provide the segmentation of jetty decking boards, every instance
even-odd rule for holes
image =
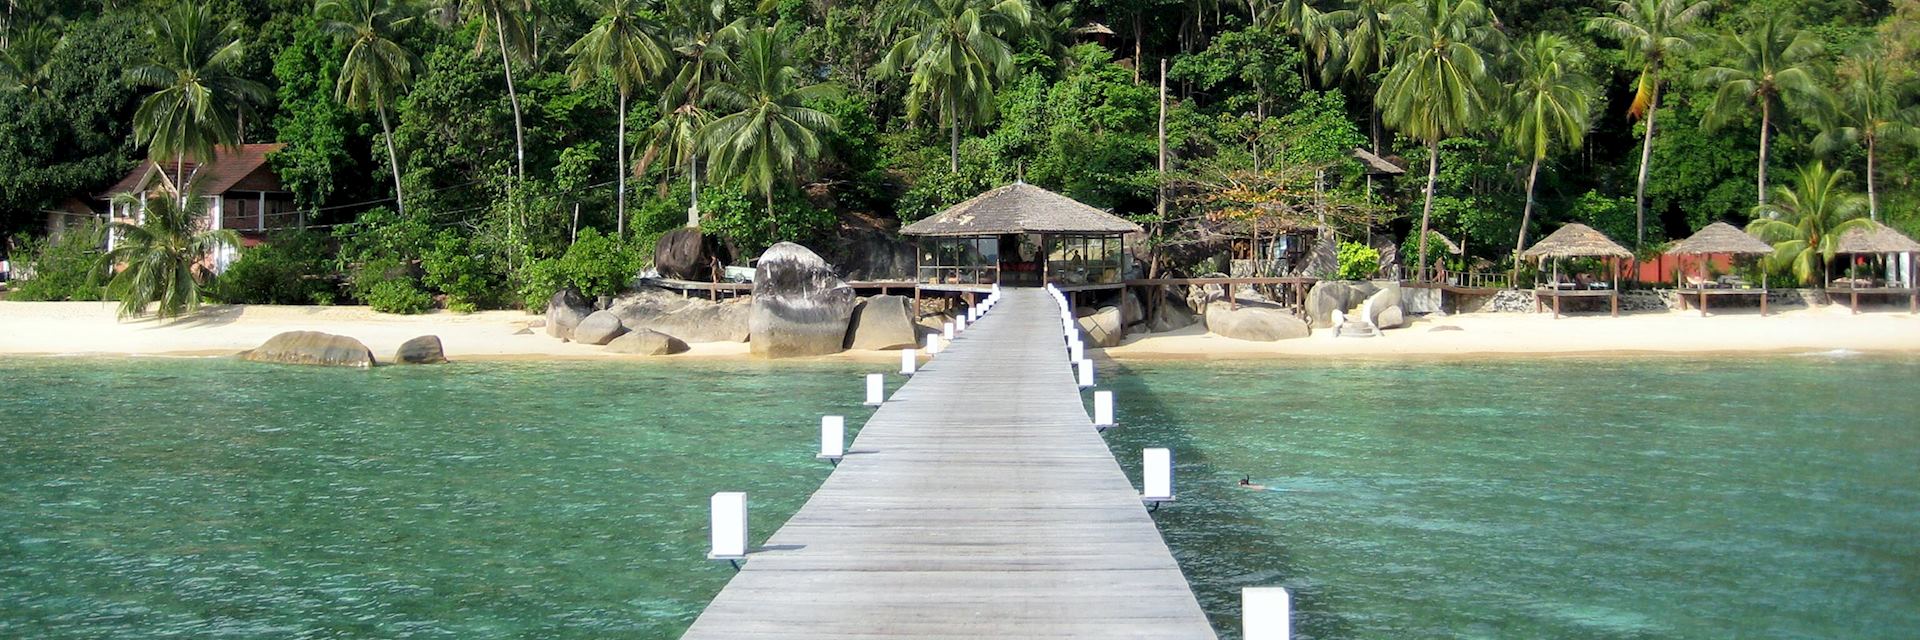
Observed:
[[[738,640],[758,638],[1216,638],[1204,614],[1135,490],[1091,424],[1064,353],[1057,309],[1041,289],[1006,289],[1001,305],[928,363],[866,422],[840,465],[801,509],[743,564],[742,568],[682,637],[695,640]]]

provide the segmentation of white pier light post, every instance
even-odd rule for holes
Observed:
[[[868,374],[866,377],[866,398],[865,405],[872,407],[881,406],[884,402],[884,374]]]
[[[1242,635],[1245,640],[1290,640],[1291,614],[1290,592],[1282,587],[1249,587],[1242,590]]]
[[[900,375],[912,375],[916,372],[917,358],[917,353],[915,349],[908,348],[901,351]]]
[[[1077,365],[1078,382],[1078,386],[1083,389],[1093,387],[1095,371],[1093,362],[1088,359],[1081,359],[1076,361]]]
[[[1152,503],[1170,502],[1174,501],[1173,474],[1172,458],[1170,448],[1147,448],[1142,450],[1143,458],[1143,485],[1142,500]]]
[[[1069,343],[1069,360],[1076,362],[1084,359],[1084,344],[1076,338]]]
[[[926,350],[929,356],[935,355],[940,352],[940,345],[941,337],[937,334],[928,334],[926,338]]]
[[[1104,429],[1116,426],[1114,414],[1114,403],[1113,392],[1108,390],[1094,392],[1095,415],[1094,424],[1098,429]]]
[[[736,562],[745,558],[748,544],[748,513],[745,492],[722,492],[713,494],[711,498],[711,547],[707,556],[708,560],[724,560]]]
[[[945,339],[951,341],[954,337],[956,331],[955,322],[945,322],[943,325],[943,329],[942,334]]]
[[[820,435],[821,439],[818,459],[828,460],[836,463],[843,458],[845,451],[845,424],[843,416],[831,415],[822,417]]]

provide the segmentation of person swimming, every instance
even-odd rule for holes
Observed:
[[[1245,476],[1238,482],[1238,486],[1241,488],[1259,491],[1266,491],[1270,489],[1265,486],[1251,483],[1250,476]]]

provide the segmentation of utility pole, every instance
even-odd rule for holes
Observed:
[[[1158,172],[1159,176],[1157,212],[1160,218],[1164,220],[1166,212],[1167,147],[1166,143],[1167,93],[1166,74],[1167,62],[1164,56],[1160,61],[1159,103],[1158,124]]]

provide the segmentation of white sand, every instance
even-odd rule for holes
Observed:
[[[1408,328],[1392,330],[1377,338],[1334,338],[1326,331],[1305,339],[1265,343],[1234,340],[1208,335],[1199,327],[1153,336],[1134,336],[1103,355],[1117,359],[1191,359],[1297,357],[1454,357],[1484,355],[1560,355],[1811,351],[1920,352],[1920,317],[1882,307],[1856,316],[1840,306],[1793,310],[1762,317],[1751,311],[1733,310],[1704,318],[1693,312],[1631,313],[1615,318],[1602,315],[1553,318],[1548,314],[1473,314],[1421,319]],[[422,335],[438,335],[452,359],[553,358],[640,358],[606,353],[599,347],[560,342],[537,328],[520,334],[540,317],[512,311],[406,316],[375,313],[364,307],[217,306],[185,319],[169,322],[116,320],[113,303],[37,303],[0,301],[0,354],[224,355],[255,347],[280,331],[315,330],[357,337],[385,361],[403,341]],[[704,343],[675,358],[747,358],[747,344]],[[826,359],[892,363],[899,357],[891,352],[851,352]]]

